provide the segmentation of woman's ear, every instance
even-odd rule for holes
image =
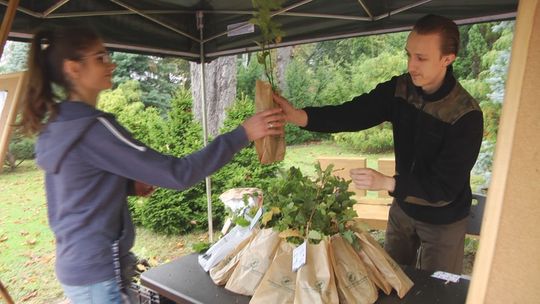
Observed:
[[[63,71],[69,80],[75,80],[79,78],[80,70],[80,64],[78,61],[65,59],[63,62]]]

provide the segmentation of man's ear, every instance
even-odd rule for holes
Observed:
[[[454,54],[443,55],[443,63],[446,67],[447,66],[451,64],[455,61],[456,57],[456,55]]]
[[[63,70],[64,74],[68,77],[68,79],[74,80],[79,78],[80,70],[80,65],[78,61],[65,59],[63,62]]]

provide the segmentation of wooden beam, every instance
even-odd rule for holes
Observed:
[[[468,304],[489,303],[537,303],[540,298],[540,258],[540,235],[537,230],[540,219],[540,203],[536,191],[540,177],[540,144],[538,140],[540,132],[540,122],[538,118],[540,107],[538,100],[540,93],[540,28],[540,0],[519,1],[505,96],[496,146],[492,180],[488,193],[479,248],[474,265],[473,274],[467,301]]]
[[[17,9],[19,2],[19,0],[9,0],[9,4],[4,16],[3,15],[3,20],[0,29],[0,59],[2,55],[5,43],[6,43],[8,35],[11,29],[12,22],[16,14]]]
[[[0,91],[4,91],[7,92],[7,96],[0,108],[0,174],[2,171],[5,157],[8,151],[12,130],[21,102],[23,91],[27,81],[26,72],[16,72],[18,73],[4,74],[0,75]]]

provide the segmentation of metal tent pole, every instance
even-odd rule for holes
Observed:
[[[203,130],[203,138],[204,146],[207,146],[208,142],[207,112],[206,107],[206,101],[205,92],[206,88],[205,81],[205,61],[204,52],[203,29],[203,21],[204,13],[201,11],[197,11],[196,13],[197,25],[198,30],[199,28],[200,40],[200,47],[201,87],[201,110]],[[209,240],[211,242],[213,242],[212,202],[211,193],[211,180],[208,176],[205,178],[207,201],[208,218]]]

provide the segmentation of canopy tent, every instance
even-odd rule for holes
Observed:
[[[20,0],[9,36],[10,40],[29,41],[36,29],[42,26],[66,26],[84,23],[89,24],[99,32],[109,49],[164,56],[176,56],[203,63],[220,56],[237,54],[259,50],[259,46],[254,42],[260,40],[260,32],[248,22],[254,12],[251,0],[91,0]],[[280,23],[285,34],[281,43],[269,47],[279,47],[321,41],[408,30],[419,17],[429,13],[442,14],[462,24],[515,18],[518,0],[341,0],[337,1],[319,0],[285,0],[280,11],[273,12],[274,19]],[[205,146],[207,141],[204,64],[201,64],[203,125]],[[207,178],[207,189],[210,231],[212,231],[211,220],[210,182]],[[6,15],[9,1],[0,0],[0,14]]]
[[[88,22],[100,33],[109,48],[149,54],[177,56],[199,62],[204,55],[206,61],[221,56],[259,50],[255,43],[259,38],[260,32],[247,23],[254,11],[251,0],[84,0],[21,0],[8,38],[15,40],[27,41],[38,26],[53,25],[69,26]],[[514,18],[518,0],[340,0],[336,1],[320,0],[285,0],[282,9],[274,13],[276,21],[280,23],[285,33],[283,40],[277,47],[319,41],[408,30],[419,17],[429,13],[442,14],[462,24]],[[0,14],[4,15],[9,1],[0,0]]]
[[[276,17],[282,24],[287,35],[279,46],[405,30],[413,24],[415,19],[429,12],[448,16],[460,24],[517,18],[505,96],[497,141],[492,183],[489,191],[481,238],[468,297],[468,303],[526,303],[540,297],[538,270],[540,263],[535,257],[540,256],[540,239],[537,232],[537,223],[540,218],[540,209],[535,189],[540,178],[539,155],[540,143],[531,139],[537,138],[540,131],[538,116],[540,108],[537,98],[540,94],[539,78],[540,60],[540,0],[521,0],[508,0],[443,0],[421,1],[373,0],[301,1],[285,1],[284,9],[276,13]],[[110,48],[142,53],[180,56],[194,61],[207,60],[222,55],[239,53],[258,50],[252,40],[257,40],[258,32],[241,36],[227,37],[227,25],[248,21],[252,10],[250,0],[197,1],[190,0],[0,0],[0,14],[3,20],[0,32],[0,52],[7,34],[11,40],[28,40],[34,29],[43,24],[72,24],[86,22],[94,25]],[[196,28],[197,14],[202,22],[204,29]],[[11,29],[11,15],[16,15]],[[8,6],[14,7],[12,14]]]

